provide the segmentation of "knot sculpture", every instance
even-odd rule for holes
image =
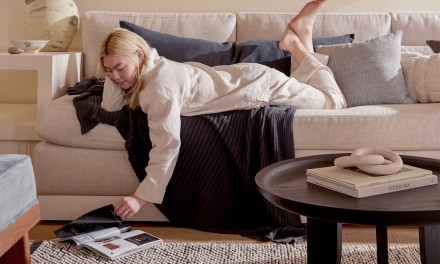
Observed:
[[[396,153],[387,149],[379,147],[365,147],[354,150],[350,156],[345,156],[336,158],[334,162],[334,166],[342,168],[351,167],[356,167],[361,170],[368,173],[375,175],[386,175],[393,174],[399,172],[402,168],[403,162],[400,156]]]

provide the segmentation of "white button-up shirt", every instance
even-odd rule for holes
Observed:
[[[134,194],[145,201],[156,203],[161,203],[165,194],[166,188],[173,173],[178,156],[181,143],[180,138],[181,121],[180,117],[222,112],[232,110],[257,108],[269,103],[271,92],[279,82],[284,86],[290,82],[300,84],[296,80],[260,64],[250,63],[211,67],[195,62],[180,63],[172,61],[158,55],[156,50],[152,49],[143,75],[144,85],[139,97],[139,105],[147,115],[152,148],[149,154],[149,160],[146,170],[147,175]],[[121,109],[124,104],[124,94],[121,88],[107,77],[104,86],[103,101],[101,105],[106,111],[116,111]],[[312,94],[324,98],[321,92],[312,88],[306,89],[298,84],[298,97],[313,98]]]

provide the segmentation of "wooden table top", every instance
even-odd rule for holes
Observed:
[[[406,225],[413,226],[436,225],[440,224],[440,184],[362,198],[356,198],[340,193],[306,182],[306,169],[327,166],[332,166],[335,158],[348,154],[337,154],[319,155],[293,159],[288,160],[273,164],[260,171],[256,176],[257,186],[264,197],[276,205],[289,211],[317,219],[342,223],[374,225]],[[440,160],[402,155],[403,163],[432,170],[434,174],[440,176]]]

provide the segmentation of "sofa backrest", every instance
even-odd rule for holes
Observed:
[[[391,27],[391,16],[387,13],[325,13],[318,15],[313,32],[313,37],[328,37],[342,35],[351,33],[355,33],[355,41],[362,41],[390,33]],[[237,41],[241,42],[253,39],[279,39],[282,35],[287,24],[296,13],[239,13],[237,16]]]
[[[97,66],[98,64],[98,53],[99,47],[104,37],[114,29],[119,26],[119,21],[124,20],[157,31],[174,35],[205,39],[213,41],[222,42],[229,40],[236,41],[236,34],[235,30],[236,22],[236,16],[231,13],[151,13],[147,12],[143,13],[129,12],[96,11],[86,11],[83,20],[83,34],[82,39],[84,65],[84,77],[98,76]]]
[[[402,38],[402,45],[407,46],[426,46],[426,40],[433,39],[440,40],[440,12],[394,12],[390,13],[391,17],[391,31],[394,32],[401,29],[403,33]]]
[[[229,13],[178,13],[134,12],[94,11],[86,11],[82,21],[83,27],[84,77],[99,76],[97,71],[98,53],[99,46],[103,38],[114,28],[119,26],[119,21],[124,20],[157,31],[180,36],[199,38],[220,42],[230,40],[240,42],[253,39],[278,39],[283,35],[285,25],[296,13],[243,12],[235,14]],[[418,51],[424,53],[430,53],[430,49],[426,44],[427,39],[440,39],[440,12],[359,12],[357,13],[325,13],[318,16],[313,32],[315,37],[328,37],[354,33],[356,42],[366,40],[399,30],[403,30],[402,48],[406,51]]]

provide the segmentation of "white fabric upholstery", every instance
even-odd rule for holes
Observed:
[[[85,195],[102,196],[109,195],[113,196],[133,194],[139,184],[139,182],[130,165],[126,151],[118,150],[111,150],[80,148],[73,148],[50,143],[43,141],[36,146],[33,158],[37,191],[39,195]]]
[[[313,37],[328,37],[354,33],[356,42],[366,40],[389,33],[391,29],[391,17],[389,13],[328,13],[318,15],[314,28]],[[255,39],[279,39],[284,32],[285,26],[295,13],[255,13],[239,13],[237,16],[237,42]]]
[[[407,83],[408,88],[413,98],[415,98],[417,102],[426,103],[440,103],[440,54],[434,54],[430,56],[412,56],[406,60],[407,64],[407,76],[408,74]]]
[[[409,46],[422,46],[426,45],[426,40],[433,39],[440,39],[440,12],[391,12],[392,25],[391,29],[393,33],[398,30],[402,30],[403,34],[402,45]]]
[[[440,120],[437,114],[440,110],[440,104],[397,104],[395,105],[380,105],[360,106],[339,110],[323,110],[301,109],[297,111],[294,120],[294,142],[296,150],[340,150],[349,151],[362,146],[380,146],[394,150],[427,150],[440,149]]]
[[[72,100],[73,96],[66,95],[52,101],[51,104],[39,105],[36,126],[36,130],[39,136],[46,141],[65,146],[84,148],[109,149],[125,150],[123,138],[115,128],[116,127],[104,124],[99,124],[93,129],[83,135],[81,133],[81,128],[77,118],[74,106]]]
[[[37,132],[45,141],[38,144],[32,154],[38,194],[47,198],[54,197],[52,203],[57,204],[60,197],[84,197],[109,196],[116,197],[133,193],[139,183],[129,163],[122,138],[114,127],[100,124],[85,135],[80,135],[80,128],[70,96],[64,96],[47,105],[40,105],[38,111]],[[360,106],[341,110],[317,110],[299,109],[295,115],[293,132],[295,147],[295,153],[297,157],[327,153],[349,152],[356,148],[366,146],[382,146],[404,154],[436,158],[440,158],[440,135],[438,113],[440,113],[440,102],[431,104],[385,105]],[[84,59],[84,77],[97,76],[97,52],[101,41],[122,19],[160,32],[221,42],[232,40],[240,42],[253,39],[279,39],[287,22],[291,19],[293,13],[255,13],[245,12],[237,14],[225,13],[142,13],[132,12],[86,11],[82,18]],[[327,13],[319,15],[314,30],[314,37],[327,37],[354,33],[356,42],[366,40],[399,30],[403,30],[402,51],[416,51],[426,54],[432,53],[424,41],[428,39],[440,39],[440,12],[376,12],[374,13]],[[70,220],[60,215],[52,216],[58,219]],[[404,73],[408,79],[408,72],[403,64]],[[42,220],[49,220],[43,213]]]

